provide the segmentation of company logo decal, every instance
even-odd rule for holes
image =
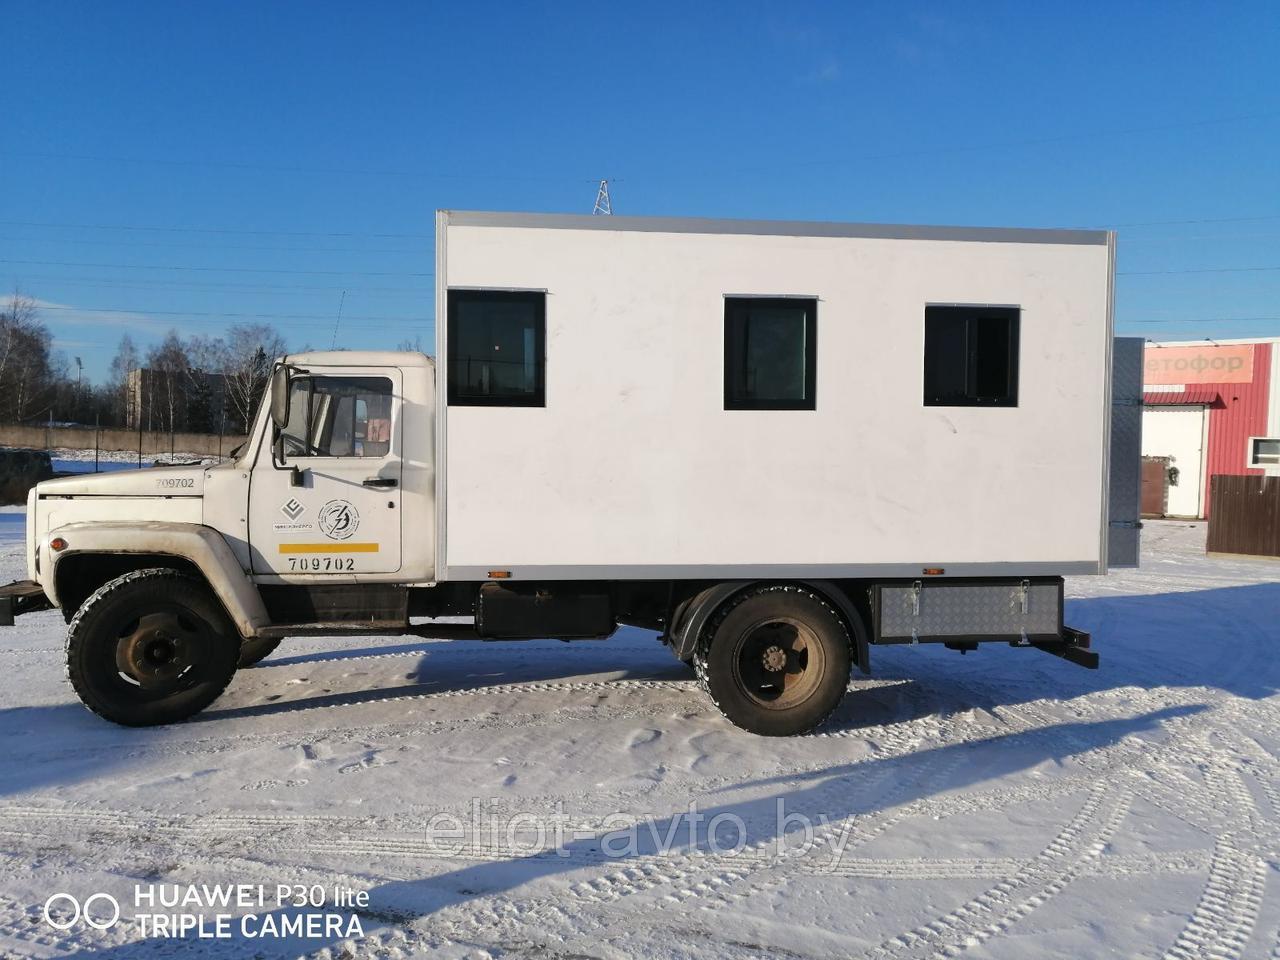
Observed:
[[[358,530],[360,520],[358,512],[354,505],[345,500],[331,500],[321,509],[317,519],[318,526],[323,534],[333,540],[347,540]]]
[[[306,510],[305,506],[295,498],[292,498],[281,506],[280,510],[290,521],[296,521]]]

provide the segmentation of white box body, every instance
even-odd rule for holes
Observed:
[[[438,487],[437,579],[484,579],[497,569],[521,579],[618,579],[796,577],[909,577],[939,567],[949,576],[1105,573],[1114,235],[1105,232],[943,228],[441,212],[437,219]],[[452,288],[546,290],[545,407],[448,406],[447,291]],[[801,296],[817,298],[816,410],[726,410],[724,406],[725,296]],[[926,406],[923,402],[925,307],[932,304],[999,304],[1020,308],[1018,403],[1008,408]]]

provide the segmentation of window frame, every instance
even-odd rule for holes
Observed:
[[[819,297],[810,295],[775,295],[725,294],[724,301],[723,350],[723,408],[727,411],[750,410],[793,410],[816,411],[817,316]],[[735,399],[732,395],[731,365],[733,354],[735,312],[741,310],[749,323],[749,307],[756,306],[779,308],[794,307],[800,304],[805,304],[804,397],[797,399]]]
[[[1263,460],[1258,460],[1258,446],[1263,442],[1275,443],[1280,441],[1280,437],[1270,436],[1250,436],[1248,440],[1246,469],[1275,470],[1280,469],[1280,458],[1273,460],[1269,459]]]
[[[445,354],[446,406],[510,407],[537,408],[546,407],[546,291],[478,288],[449,288],[446,297],[446,337]],[[467,300],[484,300],[500,299],[510,302],[529,302],[536,306],[536,324],[534,330],[535,392],[527,396],[471,396],[459,394],[453,375],[454,363],[453,351],[459,322],[455,309],[456,305]]]
[[[926,303],[924,310],[924,329],[922,357],[922,389],[923,407],[940,407],[1015,408],[1019,407],[1021,365],[1020,361],[1022,309],[1020,305],[994,304]],[[971,359],[969,343],[971,321],[985,317],[1001,316],[1010,321],[1009,329],[1008,362],[1006,381],[1009,385],[1005,396],[995,399],[967,396],[957,399],[935,399],[929,395],[929,320],[931,311],[945,311],[963,315],[965,322],[965,372],[967,386]]]

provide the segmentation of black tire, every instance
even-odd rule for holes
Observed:
[[[281,643],[280,638],[258,638],[245,641],[240,648],[238,663],[238,668],[242,669],[254,666],[275,651]]]
[[[753,588],[733,597],[715,614],[700,640],[694,662],[700,682],[722,714],[740,728],[765,736],[790,736],[813,730],[836,709],[846,690],[851,670],[850,635],[838,612],[817,594],[795,585],[775,585]]]
[[[131,572],[107,583],[86,600],[71,622],[67,642],[67,676],[86,707],[104,718],[125,726],[149,726],[183,721],[202,710],[222,693],[235,673],[240,641],[224,610],[203,583],[170,568],[156,568]]]

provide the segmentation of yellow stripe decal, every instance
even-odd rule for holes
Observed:
[[[281,554],[334,554],[357,553],[375,553],[379,551],[379,543],[360,543],[281,543],[278,548]]]

